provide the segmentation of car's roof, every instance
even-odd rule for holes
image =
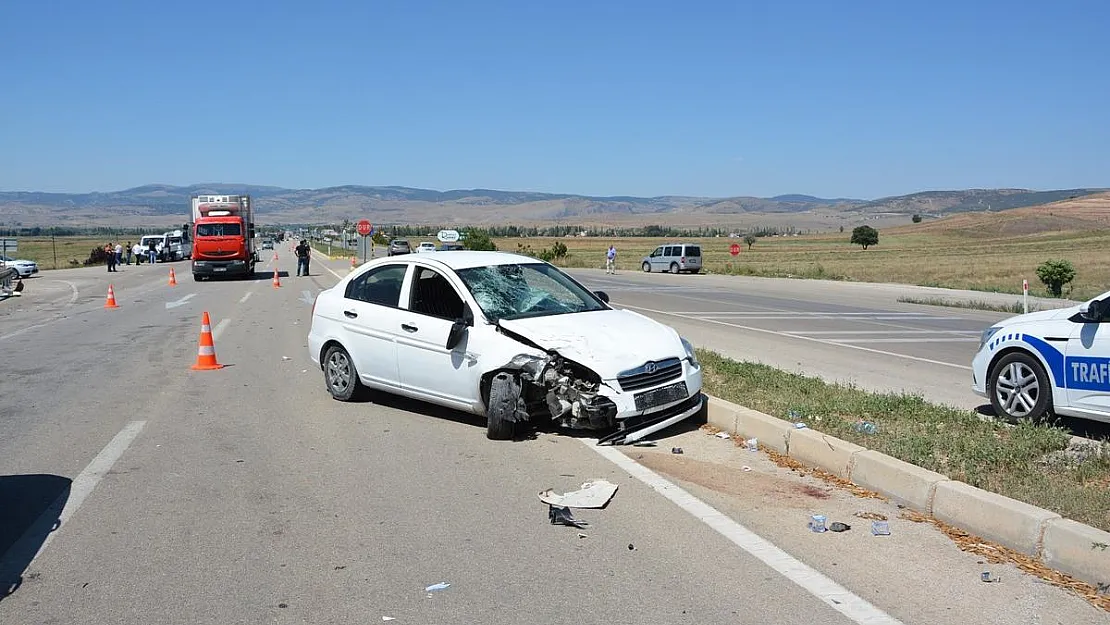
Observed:
[[[378,259],[384,263],[389,262],[413,263],[424,261],[435,261],[453,270],[496,265],[521,264],[535,264],[544,262],[529,256],[503,252],[460,250],[447,253],[433,252],[407,257],[393,257]]]

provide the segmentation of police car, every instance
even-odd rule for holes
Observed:
[[[1110,291],[1097,298],[1073,307],[1025,314],[1004,320],[983,331],[979,349],[973,360],[973,392],[989,399],[997,415],[1008,420],[1035,419],[1052,414],[1110,422]]]

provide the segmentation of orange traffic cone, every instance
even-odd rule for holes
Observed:
[[[273,279],[272,284],[275,289],[281,287],[280,278],[279,276],[280,272],[275,266],[273,273]]]
[[[169,279],[168,286],[177,286],[177,282],[175,276],[174,268],[170,268],[169,273]]]
[[[275,252],[273,256],[273,261],[278,261],[279,259],[278,254],[275,249]]]
[[[202,316],[202,325],[199,340],[198,353],[196,363],[190,368],[194,370],[210,370],[219,369],[224,367],[217,362],[209,315],[206,310]]]
[[[119,308],[116,301],[114,293],[114,289],[111,283],[108,288],[107,298],[103,308],[112,309]]]

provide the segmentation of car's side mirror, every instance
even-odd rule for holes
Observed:
[[[446,345],[446,350],[452,350],[460,344],[468,328],[474,326],[474,315],[469,305],[464,303],[462,316],[455,321],[450,329]]]
[[[599,299],[606,303],[610,303],[610,299],[607,293],[603,291],[596,291],[595,294]]]
[[[1096,300],[1086,302],[1080,306],[1080,313],[1083,318],[1093,322],[1098,322],[1106,319],[1108,312],[1110,312],[1110,300]]]

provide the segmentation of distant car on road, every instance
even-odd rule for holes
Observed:
[[[412,250],[408,241],[403,239],[394,239],[389,244],[387,251],[387,256],[393,256],[397,255],[408,254],[412,252]]]
[[[0,255],[0,261],[7,266],[16,269],[20,276],[25,278],[39,272],[39,267],[35,261],[23,259],[16,259],[8,256]]]
[[[462,243],[455,242],[445,242],[439,247],[440,251],[456,251],[465,249]]]
[[[261,249],[273,249],[274,247],[274,242],[271,240],[266,239],[262,243]]]
[[[321,367],[328,392],[337,400],[350,401],[363,386],[485,416],[488,439],[511,439],[527,420],[551,420],[557,427],[612,432],[600,438],[602,443],[629,443],[697,414],[703,406],[702,372],[693,347],[672,328],[636,312],[611,308],[604,292],[593,293],[555,266],[527,256],[497,252],[460,251],[449,254],[413,254],[401,259],[381,258],[369,261],[320,294],[313,305],[308,341],[309,357]]]
[[[432,252],[436,251],[436,247],[434,243],[430,242],[421,242],[415,251],[418,253]]]
[[[988,398],[998,417],[1011,421],[1026,419],[1036,420],[1052,414],[1110,423],[1110,291],[1094,299],[1072,307],[1023,314],[998,322],[983,331],[978,351],[972,362],[972,391],[978,395]]]
[[[699,245],[679,243],[658,246],[649,256],[642,258],[642,271],[647,272],[660,271],[676,274],[682,272],[699,273],[702,267],[702,253]]]

